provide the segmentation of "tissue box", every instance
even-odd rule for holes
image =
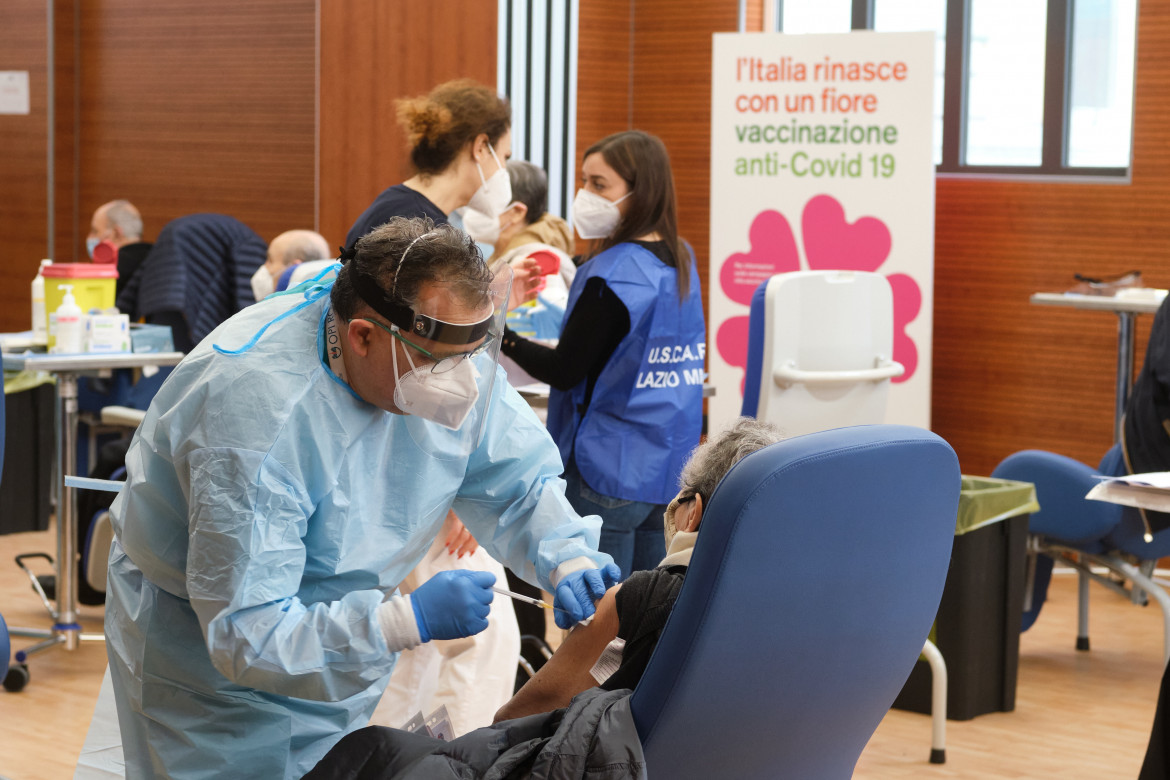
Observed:
[[[129,317],[125,314],[92,314],[84,316],[85,326],[85,333],[84,337],[85,351],[92,353],[115,353],[131,351],[131,341],[129,331]]]
[[[133,353],[152,353],[173,352],[174,348],[171,330],[169,326],[133,323],[130,326],[130,336]]]

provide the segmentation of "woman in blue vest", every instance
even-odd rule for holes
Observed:
[[[599,548],[611,555],[624,574],[655,567],[666,552],[660,523],[665,506],[677,492],[679,472],[691,450],[700,442],[705,332],[698,275],[693,255],[678,235],[676,199],[669,157],[661,139],[640,131],[628,131],[606,137],[586,150],[582,166],[583,185],[574,200],[572,217],[579,236],[593,241],[572,285],[560,338],[555,349],[532,343],[506,330],[502,350],[535,378],[551,384],[548,425],[564,460],[568,499],[578,512],[601,515],[603,523]]]

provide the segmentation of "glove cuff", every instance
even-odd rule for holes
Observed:
[[[586,556],[581,556],[562,562],[550,575],[550,581],[553,593],[562,580],[568,575],[576,571],[599,568],[595,562]]]
[[[423,637],[422,631],[423,621],[416,613],[412,597],[394,596],[378,606],[377,615],[380,627],[390,652],[398,652],[416,647],[429,639]]]

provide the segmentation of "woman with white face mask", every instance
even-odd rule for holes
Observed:
[[[654,567],[665,553],[660,517],[675,491],[682,465],[700,438],[706,333],[694,256],[678,235],[674,186],[668,154],[660,139],[640,131],[627,131],[604,138],[584,152],[582,182],[571,211],[577,235],[592,242],[573,281],[559,341],[554,350],[505,332],[502,351],[531,375],[552,385],[547,426],[561,450],[569,501],[578,512],[601,515],[603,522],[599,548],[611,555],[624,575]]]
[[[426,216],[437,224],[446,224],[453,210],[467,206],[495,219],[512,203],[511,187],[505,164],[511,154],[510,103],[492,90],[471,80],[457,80],[438,85],[428,95],[396,101],[398,120],[408,140],[411,161],[417,172],[409,180],[385,189],[353,224],[346,238],[346,248],[352,247],[361,236],[395,216],[415,217]]]
[[[383,191],[353,224],[346,238],[347,250],[373,229],[396,217],[428,217],[437,225],[448,224],[451,212],[466,206],[496,220],[512,201],[511,187],[505,164],[511,154],[510,103],[491,89],[468,79],[439,84],[428,95],[396,101],[398,120],[406,136],[416,175]],[[515,614],[503,598],[495,601],[489,617],[489,628],[473,637],[429,643],[403,653],[371,723],[399,727],[420,710],[424,716],[445,705],[456,734],[488,724],[496,708],[511,695],[520,643]],[[485,553],[452,511],[423,561],[401,585],[406,592],[442,571],[457,569],[487,570],[504,582],[504,568]]]

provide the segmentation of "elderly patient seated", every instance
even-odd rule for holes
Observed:
[[[460,777],[479,777],[491,771],[493,777],[588,776],[592,778],[638,777],[643,768],[640,743],[628,707],[629,695],[642,676],[680,590],[696,539],[705,504],[726,472],[743,457],[783,438],[774,424],[741,417],[729,429],[696,448],[680,477],[681,489],[664,514],[667,555],[655,570],[635,572],[621,584],[611,588],[598,603],[591,623],[576,626],[547,664],[497,712],[495,724],[447,742],[395,729],[372,726],[351,733],[334,746],[305,778],[427,778],[454,771]]]

